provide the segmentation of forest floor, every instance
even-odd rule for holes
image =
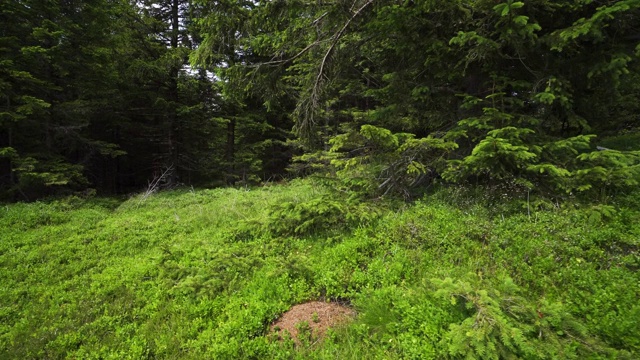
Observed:
[[[606,203],[583,203],[569,199],[562,203],[512,194],[497,196],[451,188],[439,190],[410,203],[388,200],[364,201],[307,178],[282,185],[250,189],[179,190],[126,199],[76,198],[3,206],[0,210],[0,358],[5,359],[379,359],[504,358],[547,359],[640,359],[640,192],[608,199]]]

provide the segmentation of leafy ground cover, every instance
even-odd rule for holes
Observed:
[[[307,179],[286,185],[249,189],[183,190],[156,194],[146,199],[135,197],[123,202],[109,199],[82,200],[74,198],[46,203],[14,204],[0,209],[0,359],[51,358],[128,359],[154,358],[213,359],[263,358],[284,359],[432,359],[436,358],[631,359],[640,357],[640,209],[640,194],[631,195],[605,205],[556,205],[513,199],[496,203],[452,189],[442,190],[410,204],[381,201],[361,202]],[[349,305],[356,314],[353,321],[330,330],[323,341],[280,341],[270,333],[270,325],[292,306],[311,300],[334,301]]]

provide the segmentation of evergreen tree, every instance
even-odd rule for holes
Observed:
[[[364,125],[425,138],[435,138],[454,143],[425,158],[419,169],[424,172],[437,172],[450,181],[517,182],[522,188],[568,192],[588,189],[596,183],[626,186],[637,182],[637,154],[594,153],[593,135],[603,135],[623,129],[637,129],[638,34],[637,27],[640,4],[637,0],[614,1],[603,4],[590,1],[472,1],[468,0],[407,2],[358,0],[351,2],[310,2],[306,1],[241,3],[228,1],[224,6],[235,10],[223,16],[213,10],[206,19],[205,40],[197,52],[196,61],[211,58],[220,46],[229,44],[221,34],[233,34],[234,54],[251,54],[252,62],[227,62],[230,82],[243,89],[260,93],[266,103],[281,94],[296,101],[295,129],[306,149],[341,153],[341,147],[330,148],[329,139],[341,133],[358,135]],[[601,168],[604,164],[630,176],[632,180],[617,183],[613,175],[594,176],[589,180],[581,174]],[[376,179],[385,183],[395,161],[384,167],[373,167]],[[355,142],[339,156],[358,157]],[[444,157],[449,161],[433,161]]]
[[[206,67],[214,72],[218,80],[218,90],[221,97],[221,109],[218,119],[225,126],[224,169],[226,183],[247,182],[270,179],[276,176],[282,176],[292,154],[291,149],[287,142],[291,137],[290,131],[292,124],[290,115],[295,103],[285,88],[279,86],[279,77],[286,75],[277,69],[267,75],[273,81],[269,82],[259,81],[243,69],[259,65],[268,59],[258,52],[249,42],[254,26],[268,29],[272,26],[287,27],[288,17],[262,17],[261,4],[248,1],[229,1],[211,2],[201,1],[199,26],[202,42],[192,56],[192,63]],[[285,11],[295,11],[296,3],[273,2],[265,5],[275,7]]]
[[[3,164],[0,176],[4,189],[3,194],[15,197],[17,193],[26,199],[50,193],[56,188],[80,189],[88,185],[83,169],[97,153],[116,157],[120,152],[115,145],[92,139],[87,136],[87,129],[92,122],[99,120],[104,113],[104,102],[113,92],[113,69],[109,52],[112,15],[109,2],[104,0],[89,1],[18,1],[3,2],[0,9],[3,25],[2,41],[1,106],[2,119],[0,123]]]

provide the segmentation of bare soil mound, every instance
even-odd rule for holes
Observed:
[[[306,336],[310,340],[316,341],[322,338],[325,334],[327,329],[344,322],[353,317],[355,313],[352,309],[334,302],[328,302],[313,301],[294,306],[271,325],[271,333],[277,333],[280,340],[284,337],[287,331],[297,344],[299,344],[302,336]]]

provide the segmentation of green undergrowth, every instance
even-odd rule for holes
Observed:
[[[459,359],[632,359],[640,357],[640,253],[640,195],[633,194],[605,205],[562,205],[527,202],[523,199],[502,199],[490,205],[480,197],[445,189],[410,204],[379,200],[365,202],[307,179],[286,185],[251,189],[182,190],[132,198],[126,201],[66,199],[48,203],[14,204],[0,209],[0,359],[52,358],[89,359]],[[293,305],[317,299],[342,302],[354,308],[357,314],[353,322],[330,331],[324,341],[308,341],[296,346],[291,340],[278,341],[268,334],[269,324]]]

